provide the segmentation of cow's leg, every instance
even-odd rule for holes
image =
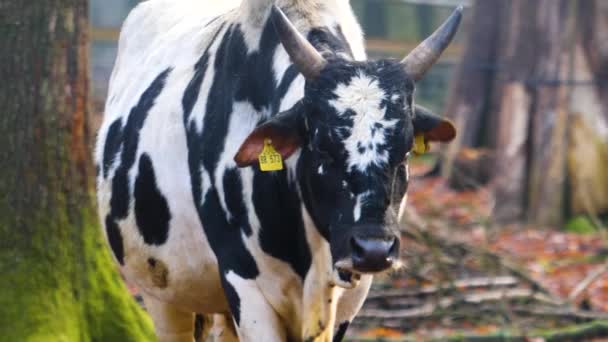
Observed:
[[[194,342],[194,313],[181,311],[172,305],[158,300],[149,296],[143,295],[145,306],[153,321],[155,326],[155,331],[160,342]]]
[[[206,341],[213,342],[238,342],[239,340],[237,336],[231,314],[214,314],[213,317],[213,324],[211,329],[209,333],[209,339]]]
[[[230,271],[225,276],[223,280],[224,290],[229,303],[238,336],[241,341],[246,342],[253,341],[258,342],[287,341],[287,336],[286,330],[281,322],[278,315],[267,301],[260,290],[255,280],[251,279],[244,279]]]
[[[195,342],[204,342],[213,341],[211,332],[214,325],[213,315],[209,315],[195,314],[194,333],[194,338]]]
[[[341,297],[338,303],[336,319],[336,327],[334,335],[333,342],[340,342],[343,340],[349,326],[352,321],[361,308],[369,291],[373,278],[371,275],[366,275],[361,277],[358,285],[353,289],[346,290]]]

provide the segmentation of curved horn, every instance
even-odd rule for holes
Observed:
[[[417,81],[421,79],[434,63],[438,60],[442,53],[450,43],[458,29],[462,16],[463,6],[459,5],[455,10],[441,26],[429,37],[421,43],[404,58],[401,62],[407,74]]]
[[[315,79],[326,64],[327,62],[319,52],[313,47],[311,43],[306,40],[303,35],[299,33],[280,8],[273,4],[271,11],[271,20],[282,44],[293,62],[301,73],[308,79]]]

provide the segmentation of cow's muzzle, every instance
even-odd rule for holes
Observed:
[[[400,264],[399,259],[399,250],[400,244],[398,235],[392,230],[383,225],[373,224],[366,224],[353,227],[350,234],[346,236],[343,245],[343,250],[342,257],[334,264],[337,270],[358,274],[379,273],[390,269],[394,269]]]
[[[376,273],[384,271],[393,267],[393,263],[398,259],[399,249],[399,241],[398,237],[394,235],[390,235],[386,237],[370,237],[372,238],[354,235],[350,240],[352,267],[355,272],[364,273]]]

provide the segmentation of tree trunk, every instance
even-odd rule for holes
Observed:
[[[497,54],[494,64],[498,69],[492,80],[492,93],[489,97],[490,104],[484,114],[486,125],[478,126],[479,134],[487,134],[486,145],[495,149],[494,188],[498,203],[495,214],[498,220],[508,220],[522,218],[525,212],[526,191],[528,162],[527,158],[528,140],[530,125],[529,113],[534,103],[534,89],[527,84],[536,64],[534,35],[535,29],[535,14],[537,2],[518,1],[509,2],[500,15],[501,28],[497,41]]]
[[[497,57],[502,15],[506,6],[504,0],[476,0],[471,15],[471,30],[467,38],[465,53],[455,74],[454,81],[451,86],[451,93],[446,108],[446,115],[456,122],[459,129],[457,140],[458,145],[468,147],[479,147],[487,144],[480,128],[485,120],[484,115],[487,111],[492,92],[492,88],[497,67],[496,62]],[[456,146],[452,142],[449,146]]]
[[[462,148],[476,148],[488,145],[486,137],[482,128],[487,120],[485,115],[489,110],[491,103],[493,84],[497,67],[496,63],[501,25],[500,24],[506,3],[502,0],[477,0],[473,8],[471,30],[467,38],[466,48],[462,61],[458,67],[451,88],[445,113],[455,123],[458,133],[456,140],[449,144],[448,150],[443,166],[443,172],[446,176],[452,174],[453,162]],[[454,170],[457,176],[460,170]]]
[[[527,203],[529,221],[552,225],[562,224],[566,210],[565,206],[566,186],[567,127],[569,119],[570,109],[569,98],[572,90],[567,80],[575,77],[572,68],[573,56],[571,48],[575,38],[575,13],[574,2],[567,0],[540,0],[536,12],[536,24],[535,41],[536,65],[532,80],[535,84],[533,88],[534,106],[530,112],[531,122],[530,131],[528,176]]]
[[[478,0],[473,15],[472,26],[467,49],[454,84],[447,111],[456,123],[460,134],[459,142],[449,150],[444,174],[450,174],[450,157],[456,156],[460,147],[487,147],[495,150],[495,165],[492,179],[497,203],[495,215],[500,220],[526,219],[535,223],[547,225],[560,225],[568,214],[586,213],[591,214],[608,211],[608,169],[606,148],[608,140],[608,84],[605,80],[608,75],[608,5],[600,0],[581,1],[577,2],[566,0],[512,1],[498,0],[494,1]],[[474,70],[486,65],[488,71],[482,74]]]
[[[579,57],[587,61],[588,65],[587,72],[595,84],[595,91],[602,103],[604,110],[601,116],[604,128],[608,119],[608,88],[608,56],[608,2],[595,0],[596,1],[578,1],[578,25],[580,25],[581,34],[580,41],[586,55]]]
[[[90,144],[91,136],[87,130],[88,110],[88,73],[87,18],[88,8],[86,0],[60,0],[14,1],[0,0],[0,75],[3,81],[0,96],[0,234],[0,336],[7,341],[112,341],[149,340],[154,339],[150,321],[127,292],[110,257],[99,228],[93,196]]]

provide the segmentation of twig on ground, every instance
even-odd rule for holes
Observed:
[[[573,301],[583,292],[595,281],[604,274],[608,271],[608,263],[604,263],[606,264],[601,265],[594,270],[582,281],[572,290],[568,296],[569,300]]]
[[[469,289],[491,287],[504,287],[517,285],[518,281],[517,278],[510,276],[501,276],[497,277],[480,277],[468,279],[455,280],[452,284],[439,286],[432,285],[428,286],[424,286],[418,289],[409,289],[397,288],[386,290],[375,290],[370,293],[367,298],[368,300],[379,299],[385,299],[397,297],[411,297],[424,296],[434,294],[440,291],[448,291],[458,289]]]
[[[458,298],[452,296],[448,296],[440,298],[434,303],[427,303],[419,307],[407,309],[394,310],[382,309],[363,309],[358,315],[359,318],[374,318],[378,319],[401,318],[422,318],[429,317],[438,310],[444,310],[458,304],[479,304],[490,301],[498,301],[504,299],[533,299],[540,302],[556,305],[556,303],[550,298],[532,290],[525,288],[516,288],[514,289],[505,289],[490,291],[479,293],[468,294]]]
[[[589,311],[568,309],[552,307],[534,307],[516,306],[511,309],[516,312],[528,314],[537,316],[550,317],[554,317],[574,319],[581,320],[608,320],[608,313]]]

